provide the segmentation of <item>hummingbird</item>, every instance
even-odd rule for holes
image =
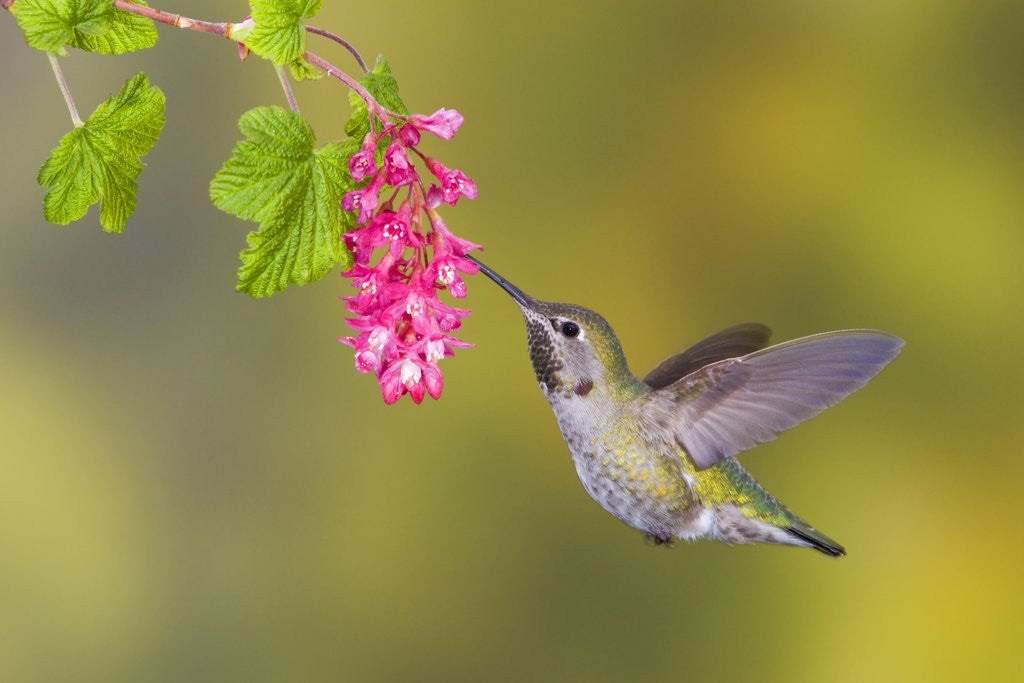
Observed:
[[[762,324],[746,323],[725,329],[668,358],[640,380],[631,373],[614,330],[600,314],[579,305],[538,301],[476,259],[470,257],[489,278],[505,290],[520,307],[526,323],[529,353],[538,384],[551,405],[585,491],[607,511],[658,545],[707,538],[731,544],[764,543],[809,547],[835,558],[846,554],[844,547],[794,514],[758,484],[734,457],[823,411],[859,389],[899,354],[905,342],[881,331],[858,329],[824,332],[768,347],[770,330]]]

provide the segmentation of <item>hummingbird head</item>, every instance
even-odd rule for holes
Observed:
[[[483,273],[504,289],[521,308],[527,327],[529,351],[537,379],[547,396],[586,397],[594,390],[603,393],[635,380],[630,373],[620,344],[612,328],[602,316],[592,310],[573,304],[544,302],[529,296],[485,265],[473,258]]]

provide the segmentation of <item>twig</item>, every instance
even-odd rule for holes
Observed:
[[[236,27],[246,24],[216,23],[192,19],[123,0],[115,0],[115,6],[119,9],[175,27],[210,33],[234,40],[233,32]],[[386,126],[391,125],[391,117],[399,115],[386,109],[357,81],[322,58],[310,52],[305,52],[303,56],[309,62],[343,83],[354,91],[367,103],[368,109],[378,116]],[[335,37],[350,49],[365,72],[365,63],[356,51],[344,40],[330,34],[332,41]],[[317,29],[311,32],[323,35],[330,33]]]
[[[369,70],[365,62],[360,54],[350,43],[339,36],[327,30],[312,26],[305,26],[306,31],[329,39],[339,44],[351,53],[358,63],[364,73],[368,73]]]
[[[46,52],[60,89],[68,108],[75,127],[81,127],[85,124],[80,117],[71,93],[63,74],[56,55],[50,52]]]
[[[231,39],[230,30],[233,24],[223,22],[217,23],[192,19],[124,0],[115,0],[115,8],[151,19],[158,22],[175,27],[209,33]]]
[[[317,55],[307,51],[303,56],[307,61],[343,83],[358,94],[366,103],[369,109],[381,119],[385,126],[391,126],[391,117],[393,113],[384,108],[360,83],[347,74]]]
[[[300,113],[299,107],[289,80],[289,77],[284,66],[279,65],[275,65],[275,69],[289,105],[292,111],[296,113]]]

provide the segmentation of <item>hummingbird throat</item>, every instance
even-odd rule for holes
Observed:
[[[528,314],[524,310],[527,328],[529,353],[538,382],[544,386],[549,394],[557,391],[562,385],[559,373],[565,367],[556,350],[549,331],[550,326],[547,320],[538,316]]]

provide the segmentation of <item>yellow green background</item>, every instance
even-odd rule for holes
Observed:
[[[1007,1],[811,2],[328,2],[316,23],[344,34],[368,56],[388,55],[411,110],[457,107],[467,118],[456,140],[423,146],[478,181],[480,196],[443,213],[457,233],[486,245],[485,261],[533,295],[595,307],[615,326],[636,373],[720,327],[750,320],[770,324],[779,340],[842,327],[878,327],[906,338],[906,352],[862,394],[741,459],[782,502],[849,548],[841,561],[793,548],[682,544],[671,550],[653,548],[586,497],[530,368],[516,306],[483,277],[471,278],[464,337],[478,345],[443,363],[447,383],[442,401],[385,407],[373,380],[352,369],[338,276],[258,302],[233,292],[234,269],[249,226],[212,208],[207,183],[239,137],[235,121],[250,106],[284,102],[272,68],[256,59],[240,63],[233,44],[211,36],[165,29],[151,51],[117,59],[79,53],[61,62],[84,114],[141,68],[168,94],[167,127],[140,180],[139,207],[123,236],[102,234],[95,215],[66,229],[43,223],[36,171],[70,123],[44,55],[26,47],[11,16],[0,23],[0,681],[856,681],[1021,680],[1022,607],[1022,292],[1024,288],[1024,5]],[[339,135],[347,114],[346,94],[334,82],[299,85],[299,103],[324,142]],[[244,2],[153,2],[155,6],[211,20],[241,20]],[[352,71],[353,63],[334,45],[316,42],[316,50]]]

